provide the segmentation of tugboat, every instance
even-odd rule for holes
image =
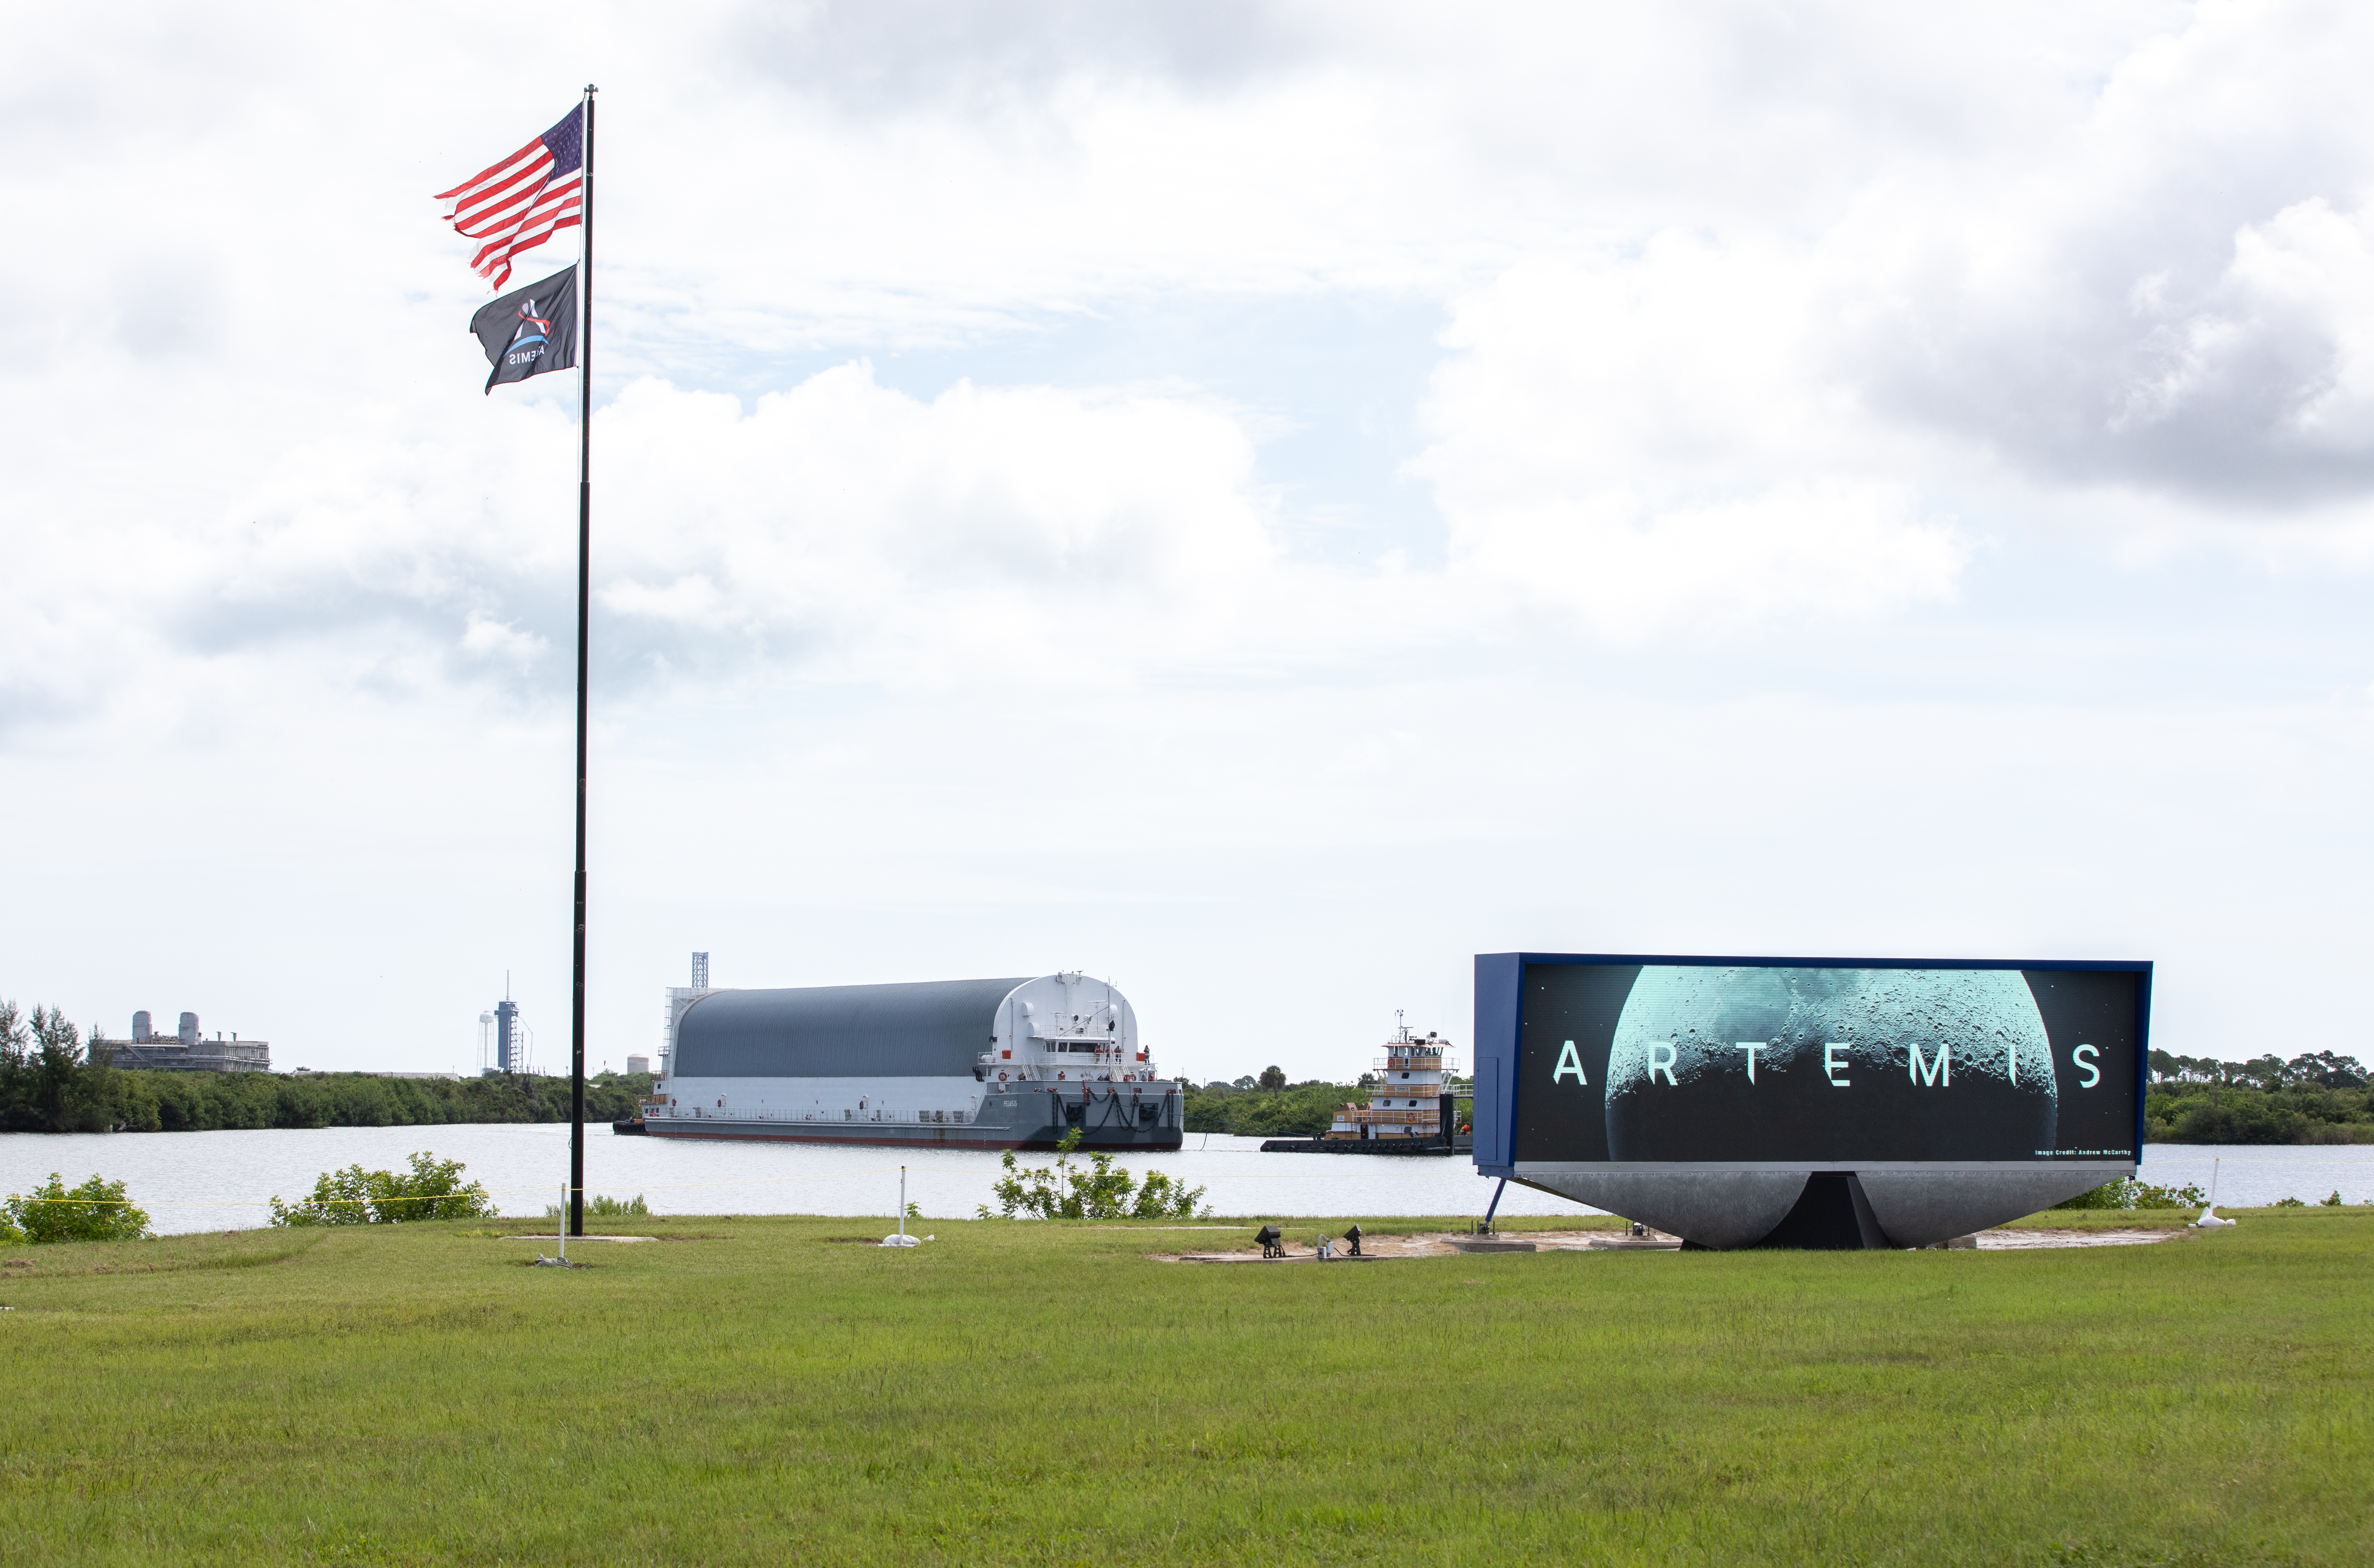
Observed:
[[[1455,1122],[1455,1097],[1445,1082],[1449,1043],[1429,1031],[1422,1039],[1400,1023],[1394,1037],[1384,1044],[1385,1055],[1373,1060],[1376,1080],[1367,1105],[1340,1104],[1323,1140],[1269,1140],[1263,1144],[1263,1152],[1443,1155],[1472,1148],[1472,1134]]]

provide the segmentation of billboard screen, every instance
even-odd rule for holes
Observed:
[[[2086,964],[1739,959],[1499,954],[1478,959],[1479,1164],[1902,1166],[1906,1164],[2133,1161],[2139,1157],[2150,971],[2148,963]]]

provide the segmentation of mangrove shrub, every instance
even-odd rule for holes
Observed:
[[[1070,1159],[1078,1150],[1081,1135],[1076,1128],[1064,1135],[1053,1167],[1022,1169],[1010,1149],[1001,1157],[1005,1174],[993,1186],[1002,1217],[1055,1219],[1196,1218],[1205,1188],[1183,1187],[1160,1171],[1148,1172],[1140,1185],[1127,1170],[1115,1168],[1112,1154],[1098,1151],[1089,1154],[1090,1168],[1083,1172]],[[993,1217],[986,1204],[976,1210],[981,1219]]]
[[[321,1175],[310,1197],[294,1205],[285,1205],[276,1195],[270,1199],[274,1225],[282,1227],[320,1225],[389,1224],[420,1221],[493,1217],[498,1209],[480,1183],[462,1184],[463,1163],[453,1160],[441,1161],[425,1151],[408,1156],[409,1174],[365,1170],[358,1164]]]
[[[6,1216],[6,1228],[20,1240],[32,1244],[146,1239],[151,1235],[149,1215],[129,1201],[123,1181],[109,1181],[95,1174],[75,1188],[65,1188],[59,1174],[53,1173],[46,1183],[27,1195],[10,1195],[0,1206]]]

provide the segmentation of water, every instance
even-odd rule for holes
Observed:
[[[2172,1188],[2195,1183],[2207,1194],[2213,1188],[2219,1208],[2268,1207],[2287,1197],[2314,1204],[2336,1190],[2346,1204],[2374,1203],[2374,1145],[2211,1145],[2148,1144],[2138,1173],[2142,1180]]]
[[[558,1200],[568,1161],[568,1129],[554,1124],[96,1135],[0,1135],[0,1192],[25,1192],[56,1170],[71,1185],[94,1173],[122,1180],[161,1234],[266,1225],[269,1198],[300,1199],[322,1171],[350,1164],[395,1169],[416,1150],[461,1160],[509,1216],[539,1216]],[[893,1218],[901,1165],[908,1167],[908,1195],[928,1218],[970,1217],[1001,1172],[997,1154],[974,1151],[752,1144],[621,1137],[598,1125],[588,1130],[588,1190],[624,1199],[641,1194],[658,1214],[813,1213]],[[1137,1173],[1155,1169],[1206,1189],[1206,1200],[1219,1214],[1276,1217],[1334,1215],[1482,1215],[1496,1187],[1463,1158],[1260,1154],[1259,1140],[1191,1134],[1179,1153],[1122,1155],[1117,1163]],[[2374,1146],[2148,1146],[2141,1171],[2146,1181],[2208,1186],[2215,1160],[2220,1206],[2254,1207],[2289,1196],[2314,1202],[2337,1188],[2346,1203],[2374,1202]],[[1566,1214],[1596,1211],[1512,1185],[1498,1207],[1502,1215]],[[1025,1164],[1048,1164],[1052,1154],[1024,1154]]]
[[[122,1180],[161,1234],[266,1225],[272,1196],[291,1202],[309,1192],[320,1172],[350,1164],[398,1170],[416,1150],[461,1160],[509,1216],[539,1216],[559,1199],[568,1166],[568,1128],[552,1124],[475,1124],[424,1127],[141,1134],[0,1136],[0,1192],[23,1192],[58,1170],[71,1186],[95,1172]],[[900,1165],[907,1166],[908,1196],[928,1218],[969,1217],[993,1199],[1000,1156],[980,1151],[724,1142],[617,1136],[599,1124],[588,1129],[587,1190],[623,1199],[641,1195],[657,1213],[814,1213],[895,1218]],[[1121,1155],[1116,1163],[1136,1173],[1158,1169],[1191,1186],[1203,1185],[1215,1212],[1233,1215],[1483,1214],[1496,1183],[1476,1176],[1466,1158],[1260,1154],[1260,1140],[1192,1133],[1179,1153]],[[1567,1201],[1511,1186],[1499,1211],[1510,1214],[1578,1212]],[[1017,1154],[1027,1167],[1052,1164],[1052,1153]]]

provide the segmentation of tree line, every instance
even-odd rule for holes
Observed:
[[[2151,1051],[2147,1059],[2152,1077],[2144,1110],[2147,1141],[2210,1144],[2374,1143],[2374,1093],[2369,1093],[2368,1070],[2356,1059],[2328,1049],[2283,1059],[2271,1054],[2238,1062]]]
[[[2332,1089],[2363,1089],[2368,1086],[2368,1071],[2356,1059],[2327,1050],[2298,1055],[2287,1060],[2271,1053],[2241,1062],[2181,1056],[2157,1049],[2148,1052],[2148,1065],[2154,1082],[2255,1087],[2267,1090],[2312,1086]]]
[[[26,1014],[12,1001],[0,1001],[0,1132],[165,1131],[567,1121],[570,1112],[567,1080],[510,1074],[463,1080],[402,1079],[366,1073],[177,1072],[115,1068],[105,1041],[88,1040],[56,1009],[37,1006]],[[587,1082],[586,1112],[589,1120],[622,1120],[650,1091],[651,1075],[603,1073]]]
[[[2356,1059],[2325,1052],[2283,1061],[2271,1058],[2246,1063],[2203,1062],[2153,1051],[2145,1109],[2145,1135],[2148,1141],[2215,1144],[2374,1143],[2374,1094]],[[1261,1074],[1197,1085],[1181,1081],[1186,1130],[1263,1138],[1322,1136],[1340,1104],[1366,1100],[1370,1081],[1347,1085],[1321,1081],[1290,1082],[1274,1066]],[[1454,1084],[1462,1120],[1472,1117],[1469,1087]]]
[[[1322,1080],[1289,1082],[1282,1070],[1273,1065],[1257,1075],[1245,1075],[1230,1082],[1216,1081],[1198,1086],[1182,1080],[1184,1130],[1263,1138],[1323,1137],[1341,1104],[1365,1104],[1375,1079],[1367,1073],[1350,1086]],[[1463,1121],[1471,1115],[1470,1088],[1463,1082],[1451,1083]]]

